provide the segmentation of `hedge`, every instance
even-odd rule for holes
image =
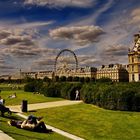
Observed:
[[[89,83],[83,82],[85,83],[79,82],[50,82],[47,84],[43,84],[43,82],[38,81],[34,81],[29,83],[24,87],[25,91],[30,91],[35,92],[33,91],[38,91],[46,96],[53,97],[61,97],[67,99],[74,100],[75,98],[75,91],[78,90],[80,91],[80,99],[84,101],[86,103],[93,104],[106,109],[117,110],[136,111],[140,111],[140,83],[113,83],[108,80],[110,82],[87,82]],[[63,79],[62,77],[61,81]]]

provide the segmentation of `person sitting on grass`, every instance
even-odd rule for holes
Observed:
[[[13,95],[9,95],[8,98],[16,98],[17,97],[15,92]]]
[[[37,132],[42,132],[46,133],[53,132],[52,129],[47,129],[45,123],[42,121],[39,120],[43,118],[42,117],[38,117],[38,118],[32,115],[30,115],[27,120],[21,121],[23,122],[15,120],[11,120],[7,123],[10,124],[12,126],[14,126],[18,128],[29,130]]]
[[[3,105],[4,105],[5,101],[6,100],[2,99],[1,95],[0,97],[0,104]]]

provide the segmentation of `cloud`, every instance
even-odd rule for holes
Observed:
[[[8,26],[10,25],[8,24],[2,25],[0,28],[1,29],[0,36],[1,54],[3,53],[14,57],[23,58],[31,58],[40,56],[41,54],[50,53],[54,51],[54,49],[43,48],[41,45],[40,48],[38,42],[40,38],[40,37],[38,34],[39,31],[36,31],[43,27],[48,25],[52,23],[53,22],[32,22],[30,23],[16,24]]]
[[[134,9],[131,13],[131,17],[132,17],[130,22],[133,23],[140,23],[140,9],[138,8],[136,9]]]
[[[1,65],[0,64],[0,69],[9,69],[10,70],[15,68],[13,66]]]
[[[119,56],[124,56],[128,54],[128,46],[122,45],[117,45],[113,46],[109,46],[108,48],[106,48],[104,53],[107,55],[111,55],[114,56],[112,55]]]
[[[5,63],[4,59],[0,58],[0,64],[4,64]]]
[[[33,46],[28,46],[30,45],[26,46],[23,45],[19,46],[21,45],[16,45],[8,48],[2,49],[5,51],[2,51],[6,54],[8,54],[15,57],[19,58],[23,58],[27,59],[30,58],[41,57],[43,55],[52,54],[56,51],[53,49],[46,48],[42,48],[40,47],[35,45]]]
[[[9,31],[5,30],[1,30],[0,35],[0,40],[10,36],[11,33]]]
[[[96,55],[79,55],[77,56],[78,60],[79,67],[80,67],[83,66],[81,67],[86,66],[95,66],[98,61],[96,57],[94,56]]]
[[[102,18],[102,16],[100,16],[110,8],[112,7],[112,5],[116,2],[112,0],[109,0],[103,4],[101,5],[103,6],[98,7],[96,10],[96,12],[93,12],[84,16],[80,16],[82,17],[76,19],[72,21],[73,22],[68,25],[71,26],[71,25],[73,26],[77,26],[92,25],[96,25],[94,24],[98,25],[97,20],[98,22],[98,18]],[[99,1],[95,1],[96,4],[96,2],[101,3]],[[94,10],[94,6],[92,6],[93,8]],[[111,16],[109,15],[108,15],[109,17]]]
[[[21,36],[15,36],[17,35],[14,36],[10,35],[12,36],[8,36],[8,37],[1,40],[0,43],[4,45],[17,45],[15,44],[24,45],[33,45],[34,44],[32,39],[28,36],[27,35]]]
[[[90,43],[97,42],[99,38],[98,37],[104,33],[102,28],[101,28],[98,26],[82,26],[80,27],[61,27],[50,31],[49,35],[54,39],[58,39],[71,40],[75,42],[77,44],[82,46],[83,45],[92,44]]]
[[[99,59],[101,63],[99,64],[102,64],[106,65],[111,63],[115,64],[113,63],[120,63],[127,64],[128,62],[128,55],[127,57],[128,51],[128,46],[126,45],[121,44],[117,45],[113,45],[105,46],[104,50],[102,47],[102,51],[99,52],[98,59]],[[102,57],[99,57],[100,56]]]
[[[0,44],[3,45],[9,46],[14,45],[18,45],[16,44],[21,45],[32,45],[35,43],[33,43],[34,41],[32,36],[24,33],[23,30],[17,29],[7,28],[7,32],[5,28],[3,28],[2,30],[1,28],[0,39]]]
[[[81,8],[91,7],[92,4],[93,6],[93,2],[96,3],[96,0],[85,0],[87,1],[83,0],[25,0],[24,3],[26,5],[32,5],[41,6],[56,7],[72,7],[70,6],[75,7],[83,7]]]
[[[33,61],[31,67],[31,69],[36,70],[53,70],[54,68],[55,60],[56,56],[54,55],[50,55],[52,56],[46,56],[45,58],[45,56]]]
[[[32,66],[37,67],[38,67],[42,66],[40,67],[44,66],[45,66],[45,67],[49,65],[50,66],[54,65],[52,66],[54,66],[55,62],[55,59],[53,58],[46,58],[42,59],[41,57],[41,59],[34,61]]]

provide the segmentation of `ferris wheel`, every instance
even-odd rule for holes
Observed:
[[[58,72],[65,73],[69,71],[71,71],[71,70],[76,72],[76,71],[78,67],[78,61],[75,53],[72,51],[68,49],[64,49],[60,51],[57,56],[55,60],[55,62],[54,69],[55,73],[60,73]]]

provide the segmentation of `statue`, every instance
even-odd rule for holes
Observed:
[[[134,42],[135,44],[133,48],[133,51],[138,51],[140,46],[140,32],[139,34],[135,34],[134,37]]]

